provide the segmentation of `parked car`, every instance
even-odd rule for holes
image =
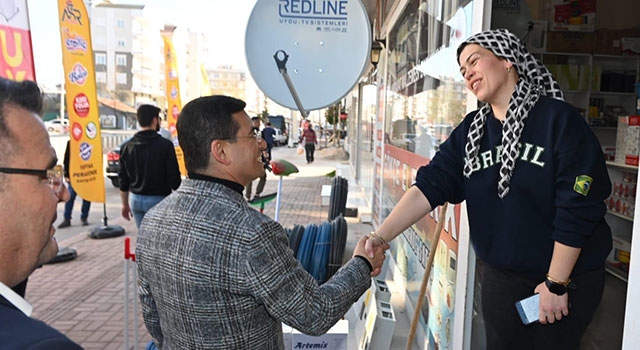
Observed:
[[[274,128],[275,132],[276,132],[274,136],[274,145],[277,146],[285,144],[288,142],[288,136],[281,131],[280,129],[276,128]]]
[[[69,128],[69,120],[67,119],[55,119],[53,120],[45,121],[44,124],[47,130],[47,131],[52,132],[63,133],[67,133]]]
[[[128,138],[118,146],[113,149],[107,153],[107,160],[106,175],[110,180],[113,186],[119,189],[119,179],[118,174],[120,169],[120,165],[119,161],[120,157],[120,151],[124,144],[128,142],[132,138]]]

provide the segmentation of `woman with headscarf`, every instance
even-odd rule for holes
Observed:
[[[585,121],[574,107],[563,101],[563,94],[547,69],[526,50],[516,36],[506,30],[498,29],[475,34],[458,47],[457,58],[466,86],[484,104],[479,110],[469,113],[440,149],[429,164],[419,169],[415,183],[404,195],[390,214],[371,236],[369,247],[390,241],[434,208],[446,202],[459,203],[466,199],[471,241],[481,265],[481,297],[487,349],[578,349],[581,337],[591,320],[602,296],[605,276],[604,263],[612,244],[610,229],[604,219],[606,212],[604,201],[612,189],[600,144]],[[521,323],[514,303],[535,293],[540,295],[539,322],[526,327]]]

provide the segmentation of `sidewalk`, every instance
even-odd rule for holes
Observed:
[[[124,237],[131,237],[133,248],[137,231],[134,222],[125,220],[118,216],[109,217],[109,225],[121,225],[126,231],[126,236],[99,240],[86,238],[87,227],[75,226],[65,230],[77,230],[78,235],[59,242],[60,247],[76,248],[78,256],[74,260],[45,266],[35,271],[30,278],[27,288],[26,298],[34,307],[33,317],[42,320],[64,333],[87,349],[124,349]],[[320,223],[327,220],[328,207],[323,207],[320,194],[323,185],[331,185],[332,178],[324,176],[339,167],[337,174],[348,179],[351,188],[352,180],[343,153],[334,147],[316,151],[315,162],[307,165],[304,156],[295,153],[295,148],[278,147],[273,150],[273,159],[286,159],[298,166],[300,172],[289,177],[283,178],[280,212],[280,223],[286,228],[299,224]],[[348,235],[345,259],[350,258],[355,244],[360,237],[372,231],[372,225],[359,223],[358,218],[348,218]],[[142,349],[150,339],[138,309],[138,349]],[[276,193],[279,178],[270,173],[263,194]],[[276,200],[265,204],[264,214],[274,218]],[[129,316],[129,344],[133,344],[133,317]],[[107,210],[120,209],[120,202],[107,204]],[[137,296],[134,290],[130,288],[130,296]],[[350,208],[351,192],[346,206]]]

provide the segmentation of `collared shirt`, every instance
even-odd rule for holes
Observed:
[[[0,295],[8,301],[27,316],[31,317],[30,316],[34,308],[24,299],[10,288],[1,282],[0,283]]]

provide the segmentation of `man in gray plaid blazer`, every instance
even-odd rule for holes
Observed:
[[[253,129],[243,101],[222,95],[197,98],[186,105],[179,116],[177,125],[179,142],[184,154],[188,177],[179,188],[145,215],[138,234],[136,254],[139,277],[139,294],[146,326],[159,349],[283,349],[281,321],[307,334],[320,335],[330,329],[370,285],[370,276],[378,274],[384,260],[385,245],[370,259],[364,249],[366,237],[358,242],[353,257],[326,283],[319,285],[295,258],[288,244],[287,234],[281,225],[249,206],[242,196],[243,186],[265,173],[261,157],[261,140]]]

